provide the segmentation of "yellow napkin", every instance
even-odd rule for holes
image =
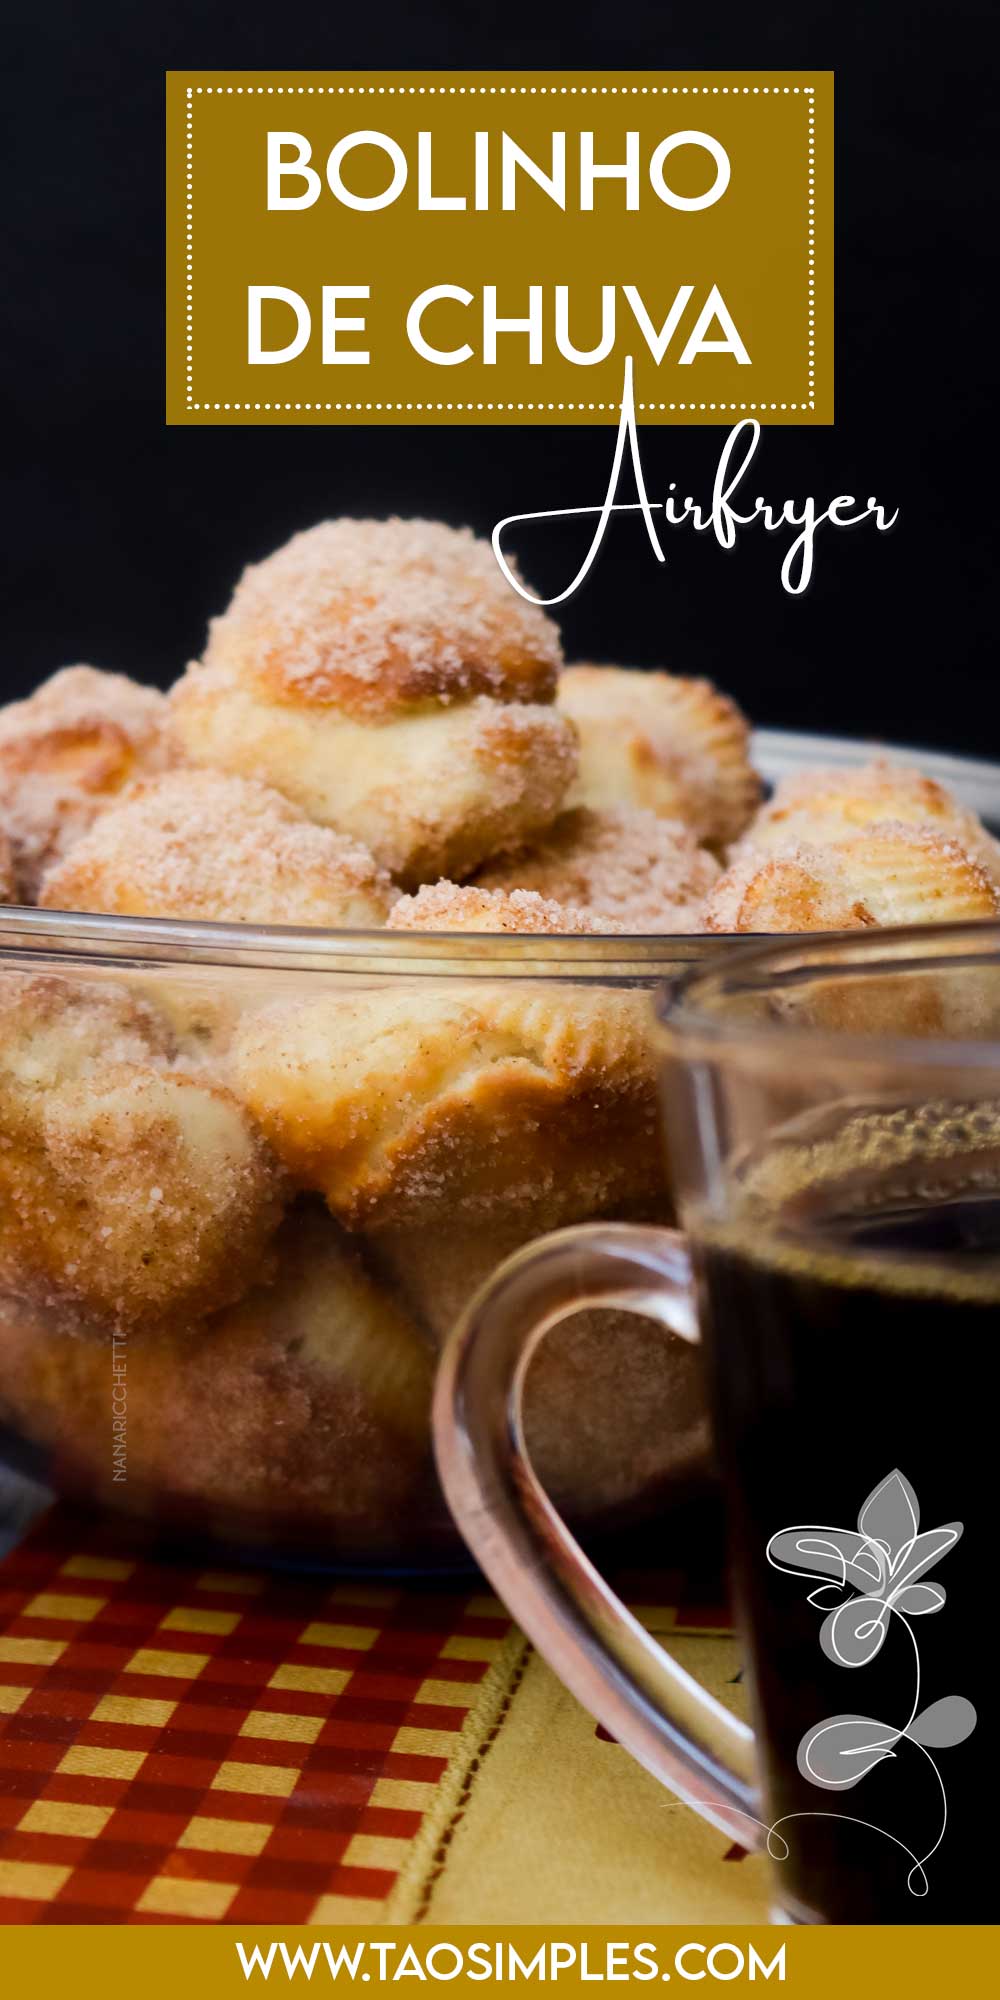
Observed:
[[[664,1789],[597,1726],[517,1631],[503,1641],[386,1907],[386,1920],[404,1922],[511,1924],[759,1923],[768,1921],[767,1863],[722,1835]],[[737,1714],[745,1710],[736,1642],[728,1633],[673,1630],[673,1612],[654,1608],[637,1613],[680,1663]]]

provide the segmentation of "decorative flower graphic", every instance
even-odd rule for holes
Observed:
[[[908,1882],[913,1894],[927,1893],[924,1866],[942,1839],[948,1813],[944,1786],[930,1750],[954,1746],[969,1737],[976,1725],[976,1709],[963,1695],[944,1696],[920,1712],[920,1650],[910,1620],[940,1611],[946,1601],[943,1587],[925,1580],[926,1572],[957,1543],[963,1529],[958,1521],[920,1534],[918,1501],[911,1484],[899,1470],[894,1470],[874,1489],[860,1509],[857,1530],[804,1525],[782,1529],[767,1543],[767,1561],[777,1570],[807,1574],[818,1582],[807,1601],[828,1613],[819,1631],[820,1646],[830,1660],[850,1670],[865,1666],[880,1653],[893,1618],[908,1632],[916,1664],[916,1687],[910,1716],[901,1729],[854,1712],[831,1716],[813,1725],[801,1740],[796,1761],[803,1776],[822,1789],[839,1792],[853,1788],[878,1764],[896,1756],[904,1740],[916,1746],[930,1762],[941,1790],[945,1816],[936,1843],[920,1860],[914,1856]]]
[[[874,1659],[884,1642],[891,1613],[911,1617],[937,1612],[946,1602],[942,1587],[918,1581],[962,1536],[962,1523],[952,1523],[920,1535],[918,1501],[907,1479],[896,1469],[883,1480],[861,1507],[857,1531],[820,1527],[794,1527],[780,1531],[768,1542],[767,1557],[773,1567],[836,1580],[811,1593],[808,1601],[819,1606],[836,1600],[838,1591],[852,1585],[861,1594],[837,1601],[820,1630],[820,1645],[830,1659],[846,1667],[861,1667]]]

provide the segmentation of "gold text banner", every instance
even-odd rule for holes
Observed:
[[[595,1996],[596,1988],[656,1992],[669,1980],[672,1992],[787,1995],[793,2000],[836,2000],[900,1990],[916,2000],[937,2000],[942,1992],[979,1993],[994,1985],[995,1929],[982,1927],[754,1927],[482,1928],[473,1925],[358,1928],[175,1926],[10,1926],[3,1933],[5,1975],[9,1991],[68,1992],[84,2000],[111,1992],[142,1992],[145,2000],[174,2000],[181,1992],[219,1996],[337,1992],[395,1987],[402,1991],[445,1989],[454,1995],[485,1994],[496,1988]]]
[[[167,421],[185,424],[615,424],[629,358],[639,423],[831,423],[833,416],[833,74],[822,72],[384,72],[171,72],[167,85]]]

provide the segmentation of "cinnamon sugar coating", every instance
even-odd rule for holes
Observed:
[[[0,1128],[4,1139],[32,1131],[45,1095],[90,1076],[105,1064],[165,1064],[174,1052],[170,1033],[156,1012],[122,985],[100,976],[87,979],[49,972],[16,972],[5,969],[0,980]]]
[[[480,884],[512,891],[515,886],[578,907],[609,921],[620,931],[633,934],[682,933],[700,930],[703,901],[720,872],[718,863],[684,825],[633,806],[595,808],[579,807],[564,812],[533,845],[488,865],[477,878]]]
[[[323,1192],[334,1214],[352,1227],[439,1217],[444,1212],[480,1217],[519,1210],[541,1227],[658,1189],[662,1173],[657,1129],[655,1073],[644,994],[546,982],[484,980],[466,983],[402,984],[355,995],[328,995],[277,1003],[241,1020],[229,1057],[232,1082],[298,1183]]]
[[[20,894],[25,901],[34,901],[41,877],[90,826],[99,812],[137,775],[164,770],[173,759],[166,732],[166,697],[121,675],[81,665],[60,669],[28,698],[0,710],[0,822],[12,846]]]
[[[515,887],[509,890],[476,885],[459,886],[443,880],[397,900],[388,918],[387,928],[439,932],[459,931],[483,934],[508,932],[564,935],[581,933],[612,934],[625,928],[584,909],[544,898],[532,889]]]
[[[761,797],[760,780],[750,764],[750,728],[737,706],[708,681],[656,672],[586,664],[568,667],[561,676],[557,705],[574,722],[580,737],[579,775],[566,804],[604,807],[631,804],[685,823],[700,841],[723,848],[741,834]]]
[[[70,1303],[84,1316],[126,1328],[151,1313],[197,1315],[238,1296],[260,1272],[284,1202],[284,1180],[267,1146],[234,1096],[206,1078],[171,1069],[150,1015],[123,991],[46,976],[4,981],[0,998],[0,1284],[38,1303]]]
[[[344,521],[320,523],[244,574],[228,611],[212,625],[203,663],[193,665],[171,695],[172,728],[187,759],[261,778],[303,807],[311,818],[356,836],[409,888],[441,875],[460,880],[491,854],[549,823],[576,769],[576,733],[552,705],[561,654],[556,627],[510,587],[486,544],[465,531],[423,521]]]
[[[419,1488],[429,1488],[429,1409],[433,1354],[406,1311],[369,1272],[360,1252],[325,1215],[293,1214],[275,1238],[272,1278],[194,1327],[150,1322],[128,1343],[128,1505],[154,1504],[159,1515],[191,1507],[202,1529],[211,1521],[231,1532],[310,1520],[344,1532],[358,1550],[404,1545]],[[57,1452],[63,1482],[109,1501],[122,1498],[111,1477],[108,1347],[84,1336],[70,1312],[40,1311],[22,1298],[0,1294],[0,1412],[26,1436]]]
[[[794,841],[773,855],[746,843],[710,894],[705,911],[706,929],[715,932],[785,932],[856,929],[868,926],[967,921],[1000,915],[1000,889],[981,862],[962,843],[937,827],[886,821],[869,826],[864,833],[824,845]]]
[[[742,838],[739,851],[778,852],[797,841],[816,844],[839,843],[869,826],[888,821],[927,827],[955,840],[982,864],[994,879],[1000,880],[1000,845],[985,829],[975,813],[960,804],[946,786],[913,768],[880,757],[863,766],[850,769],[817,767],[783,777],[769,801],[759,809]]]
[[[298,707],[336,710],[366,720],[384,719],[414,705],[486,695],[502,701],[552,700],[562,656],[557,628],[545,614],[509,587],[488,544],[470,531],[427,520],[362,520],[341,518],[306,529],[241,576],[227,611],[211,623],[205,668],[231,667],[279,700],[290,700]]]
[[[222,922],[339,927],[374,926],[383,923],[394,896],[390,879],[367,850],[347,836],[315,824],[277,792],[257,782],[207,770],[180,769],[133,786],[122,800],[109,807],[43,880],[39,900],[43,907]]]

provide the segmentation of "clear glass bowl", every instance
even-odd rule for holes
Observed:
[[[0,912],[0,1420],[54,1487],[241,1546],[313,1549],[335,1562],[436,1562],[455,1546],[431,1465],[428,1413],[435,1352],[462,1303],[505,1255],[545,1229],[600,1214],[668,1216],[669,1199],[659,1151],[652,1056],[645,1060],[647,992],[702,945],[697,941],[266,931],[30,912]],[[529,1402],[538,1462],[562,1504],[580,1520],[619,1520],[704,1469],[702,1408],[690,1349],[665,1356],[662,1334],[587,1314],[548,1343]]]
[[[598,1217],[670,1220],[669,1174],[658,1136],[649,990],[720,946],[713,938],[523,937],[271,930],[0,910],[0,1446],[6,1458],[58,1490],[232,1549],[346,1566],[445,1566],[461,1552],[433,1472],[428,1415],[435,1355],[458,1311],[504,1256],[547,1229]],[[586,1311],[553,1332],[533,1364],[526,1395],[528,1443],[542,1480],[561,1509],[584,1530],[616,1529],[704,1489],[712,1479],[696,1352],[645,1321]],[[1000,798],[1000,771],[910,751],[903,753],[982,810]],[[792,762],[863,761],[868,747],[769,735],[757,744],[766,777]]]

